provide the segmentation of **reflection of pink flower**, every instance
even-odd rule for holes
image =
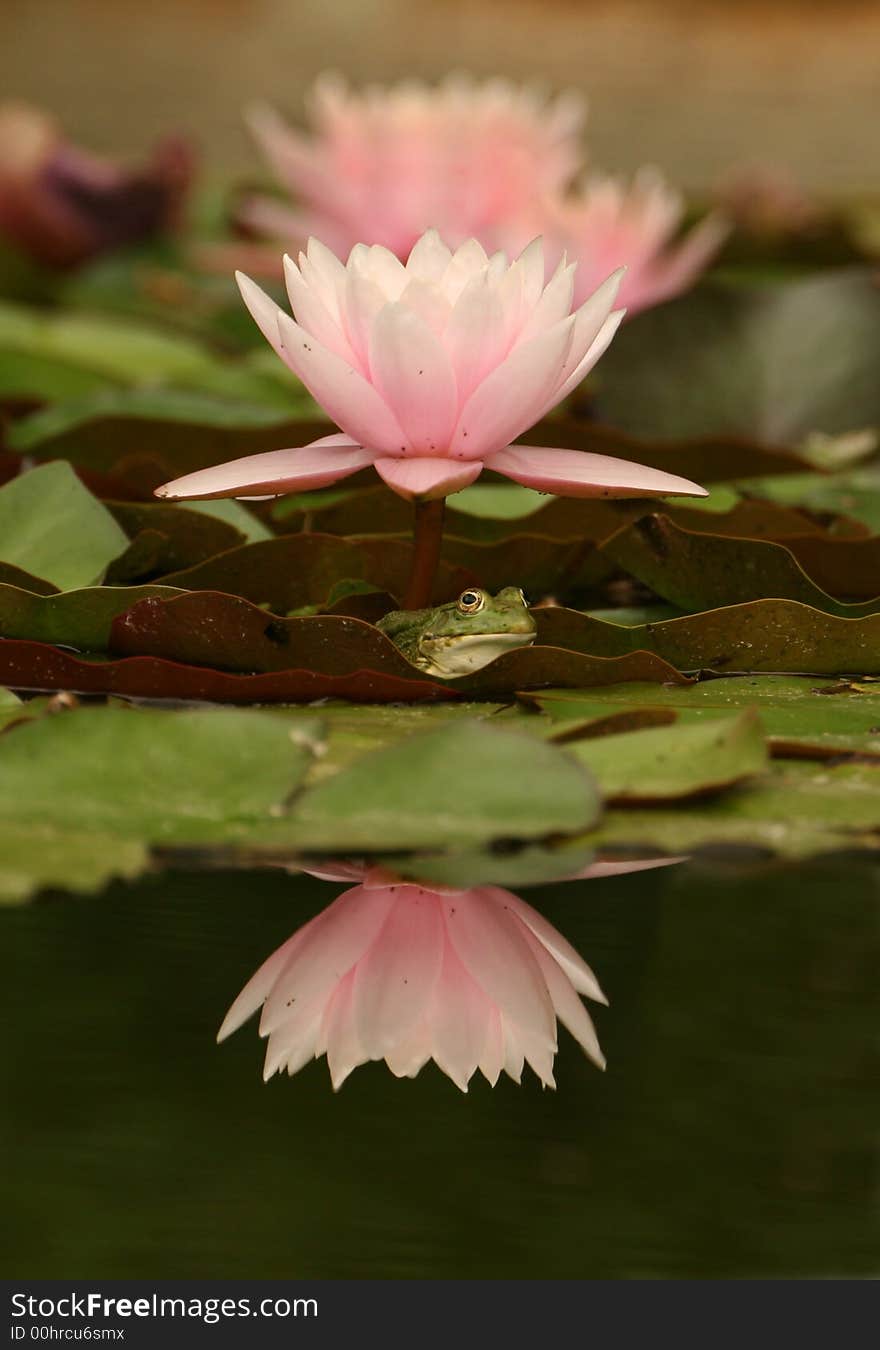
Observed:
[[[545,1086],[554,1086],[553,1063],[557,1047],[557,1019],[567,1027],[596,1065],[605,1066],[594,1028],[578,994],[606,1002],[593,973],[571,946],[542,916],[511,892],[487,885],[463,891],[392,882],[386,875],[367,873],[363,884],[347,891],[267,959],[230,1008],[217,1039],[226,1038],[262,1006],[261,1035],[269,1036],[263,1077],[285,1070],[291,1075],[325,1052],[336,1089],[359,1063],[384,1059],[395,1076],[414,1076],[430,1058],[464,1091],[477,1068],[493,1086],[503,1070],[519,1083],[525,1060]]]
[[[314,239],[297,264],[285,259],[287,284],[296,322],[247,277],[239,277],[243,297],[262,333],[343,431],[305,447],[262,454],[185,476],[157,490],[160,496],[174,498],[275,494],[325,486],[372,464],[390,487],[404,498],[442,498],[472,483],[485,466],[538,491],[575,496],[707,495],[696,484],[672,475],[602,455],[510,444],[578,385],[606,349],[623,315],[612,309],[620,277],[615,273],[572,314],[573,266],[560,266],[546,285],[542,243],[535,239],[510,266],[502,253],[488,257],[476,240],[468,240],[453,254],[432,230],[418,241],[405,266],[384,247],[357,245],[345,265]]]
[[[360,94],[348,90],[342,80],[326,75],[317,81],[308,101],[313,134],[294,132],[272,109],[257,108],[249,118],[254,135],[283,187],[297,200],[298,210],[264,198],[245,204],[242,223],[289,244],[314,235],[339,254],[346,254],[357,242],[380,243],[404,259],[425,230],[434,226],[453,247],[474,235],[487,245],[496,226],[522,210],[537,193],[550,192],[568,182],[580,164],[579,134],[584,115],[581,100],[571,93],[547,103],[534,92],[497,79],[479,83],[461,75],[449,77],[434,90],[412,80],[387,89],[373,87]]]
[[[0,232],[30,256],[53,267],[71,267],[113,248],[147,238],[174,224],[192,175],[191,149],[179,139],[168,139],[157,146],[149,163],[142,169],[130,171],[64,141],[53,121],[39,110],[19,103],[0,106]]]
[[[554,265],[563,255],[576,262],[575,303],[580,303],[612,270],[626,265],[618,301],[632,314],[672,298],[690,287],[715,256],[728,233],[728,225],[719,214],[707,216],[680,239],[676,239],[686,210],[683,198],[653,168],[643,168],[629,187],[611,177],[592,176],[577,194],[535,200],[519,221],[511,222],[504,238],[508,246],[519,246],[538,233],[543,233],[549,265]]]

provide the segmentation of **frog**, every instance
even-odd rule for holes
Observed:
[[[428,609],[391,612],[378,622],[379,629],[390,638],[411,664],[428,674],[444,678],[459,678],[481,669],[506,651],[530,645],[535,640],[536,626],[521,589],[511,586],[503,589],[494,597],[487,591],[478,587],[469,587],[453,602]]]

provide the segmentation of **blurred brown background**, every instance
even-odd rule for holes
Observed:
[[[0,59],[0,91],[47,105],[62,118],[74,136],[99,148],[135,151],[163,131],[188,128],[196,133],[211,165],[246,167],[251,154],[240,124],[241,105],[262,96],[299,116],[303,90],[315,74],[329,65],[359,81],[415,74],[434,78],[453,67],[575,86],[590,94],[590,133],[595,157],[604,166],[627,171],[643,161],[657,162],[686,187],[706,188],[735,164],[758,160],[786,167],[807,187],[834,192],[876,190],[880,179],[880,9],[879,0],[841,0],[836,4],[805,0],[454,0],[45,0],[0,0],[4,20]]]

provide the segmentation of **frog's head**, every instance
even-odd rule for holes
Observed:
[[[415,662],[429,673],[447,678],[461,676],[480,669],[505,651],[531,644],[535,639],[536,626],[521,589],[509,586],[493,597],[485,590],[474,587],[464,591],[455,602],[423,612],[414,655]]]

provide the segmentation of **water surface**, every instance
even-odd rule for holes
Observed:
[[[831,860],[808,866],[704,864],[530,890],[527,894],[594,967],[612,1004],[594,1011],[609,1070],[601,1075],[562,1031],[556,1092],[542,1091],[527,1069],[523,1087],[474,1080],[466,1097],[431,1065],[413,1081],[396,1081],[382,1064],[360,1068],[334,1096],[323,1059],[296,1076],[261,1084],[262,1045],[252,1022],[220,1048],[213,1039],[226,1007],[262,959],[343,887],[274,873],[167,873],[87,899],[53,896],[2,915],[2,1152],[7,1164],[2,1267],[7,1276],[521,1277],[720,1277],[874,1273],[877,1267],[876,1166],[876,1042],[879,867],[863,862]]]

